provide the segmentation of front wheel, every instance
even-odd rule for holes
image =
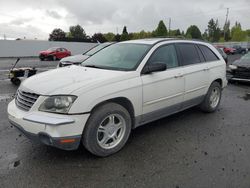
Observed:
[[[50,57],[52,58],[51,59],[52,61],[56,61],[57,59],[58,58],[54,55]]]
[[[217,82],[213,82],[209,88],[209,89],[203,101],[200,106],[200,107],[202,111],[210,113],[216,111],[220,103],[221,99],[222,90],[221,85]]]
[[[113,154],[117,152],[124,146],[128,139],[131,131],[131,118],[129,112],[122,106],[118,104],[114,103],[108,103],[101,106],[94,110],[87,123],[85,129],[83,133],[83,144],[88,151],[97,156],[104,157]]]

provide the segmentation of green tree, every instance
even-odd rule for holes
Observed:
[[[56,30],[55,28],[49,36],[49,41],[61,41],[65,40],[66,36],[66,34],[62,29],[58,28],[56,28]]]
[[[214,42],[218,42],[220,38],[221,34],[221,29],[220,31],[218,20],[214,21],[214,19],[211,19],[208,23],[208,37],[209,41]]]
[[[116,42],[120,42],[121,36],[120,34],[116,34],[113,39],[112,41]]]
[[[120,41],[124,41],[129,40],[129,36],[127,31],[127,27],[125,26],[124,25],[123,31],[121,36]]]
[[[92,39],[93,41],[102,43],[107,42],[107,40],[102,33],[95,33],[92,37]]]
[[[181,31],[178,29],[174,30],[169,31],[169,35],[172,36],[181,36]]]
[[[191,36],[191,38],[196,39],[201,39],[202,38],[200,29],[195,25],[192,25],[187,29],[186,36]]]
[[[246,30],[246,33],[249,38],[250,36],[250,29]]]
[[[181,36],[181,34],[180,29],[177,29],[175,33],[175,36]]]
[[[158,26],[155,31],[153,31],[152,35],[155,37],[164,37],[168,36],[168,31],[166,26],[163,21],[164,20],[161,20],[158,25]]]
[[[69,37],[77,39],[87,39],[87,38],[86,34],[84,30],[80,25],[75,25],[77,26],[70,26],[69,31],[70,31],[69,33]]]
[[[247,32],[242,30],[241,25],[238,21],[237,23],[236,21],[235,26],[232,27],[231,32],[232,37],[232,41],[236,41],[240,42],[241,41],[245,41],[247,38]]]
[[[208,34],[208,30],[206,29],[204,33],[202,35],[203,40],[204,40],[208,41],[209,39]]]
[[[106,39],[106,40],[110,42],[114,40],[115,36],[115,34],[110,32],[109,33],[103,34]]]

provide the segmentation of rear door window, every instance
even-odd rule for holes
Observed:
[[[202,52],[207,62],[214,61],[220,60],[219,59],[211,49],[210,49],[206,46],[202,45],[198,45]]]
[[[182,59],[182,64],[183,66],[195,64],[203,62],[201,60],[198,52],[195,45],[194,44],[184,43],[180,43],[178,44],[177,45],[177,46],[180,52]]]

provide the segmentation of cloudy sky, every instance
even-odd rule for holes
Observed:
[[[89,36],[97,32],[121,32],[124,25],[128,27],[128,32],[134,32],[142,30],[151,31],[156,28],[159,21],[163,19],[168,28],[168,22],[170,16],[172,20],[171,29],[179,28],[185,31],[189,25],[194,24],[204,31],[210,18],[218,18],[221,27],[225,23],[226,8],[229,8],[229,20],[233,23],[238,20],[244,29],[250,28],[250,0],[170,0],[88,0],[34,0],[1,0],[0,13],[0,39],[5,35],[10,38],[22,38],[47,40],[50,32],[55,28],[60,28],[67,32],[70,25],[80,24]]]

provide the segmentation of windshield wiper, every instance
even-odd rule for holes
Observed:
[[[104,69],[102,67],[94,65],[82,65],[85,67],[95,68],[100,69]]]

